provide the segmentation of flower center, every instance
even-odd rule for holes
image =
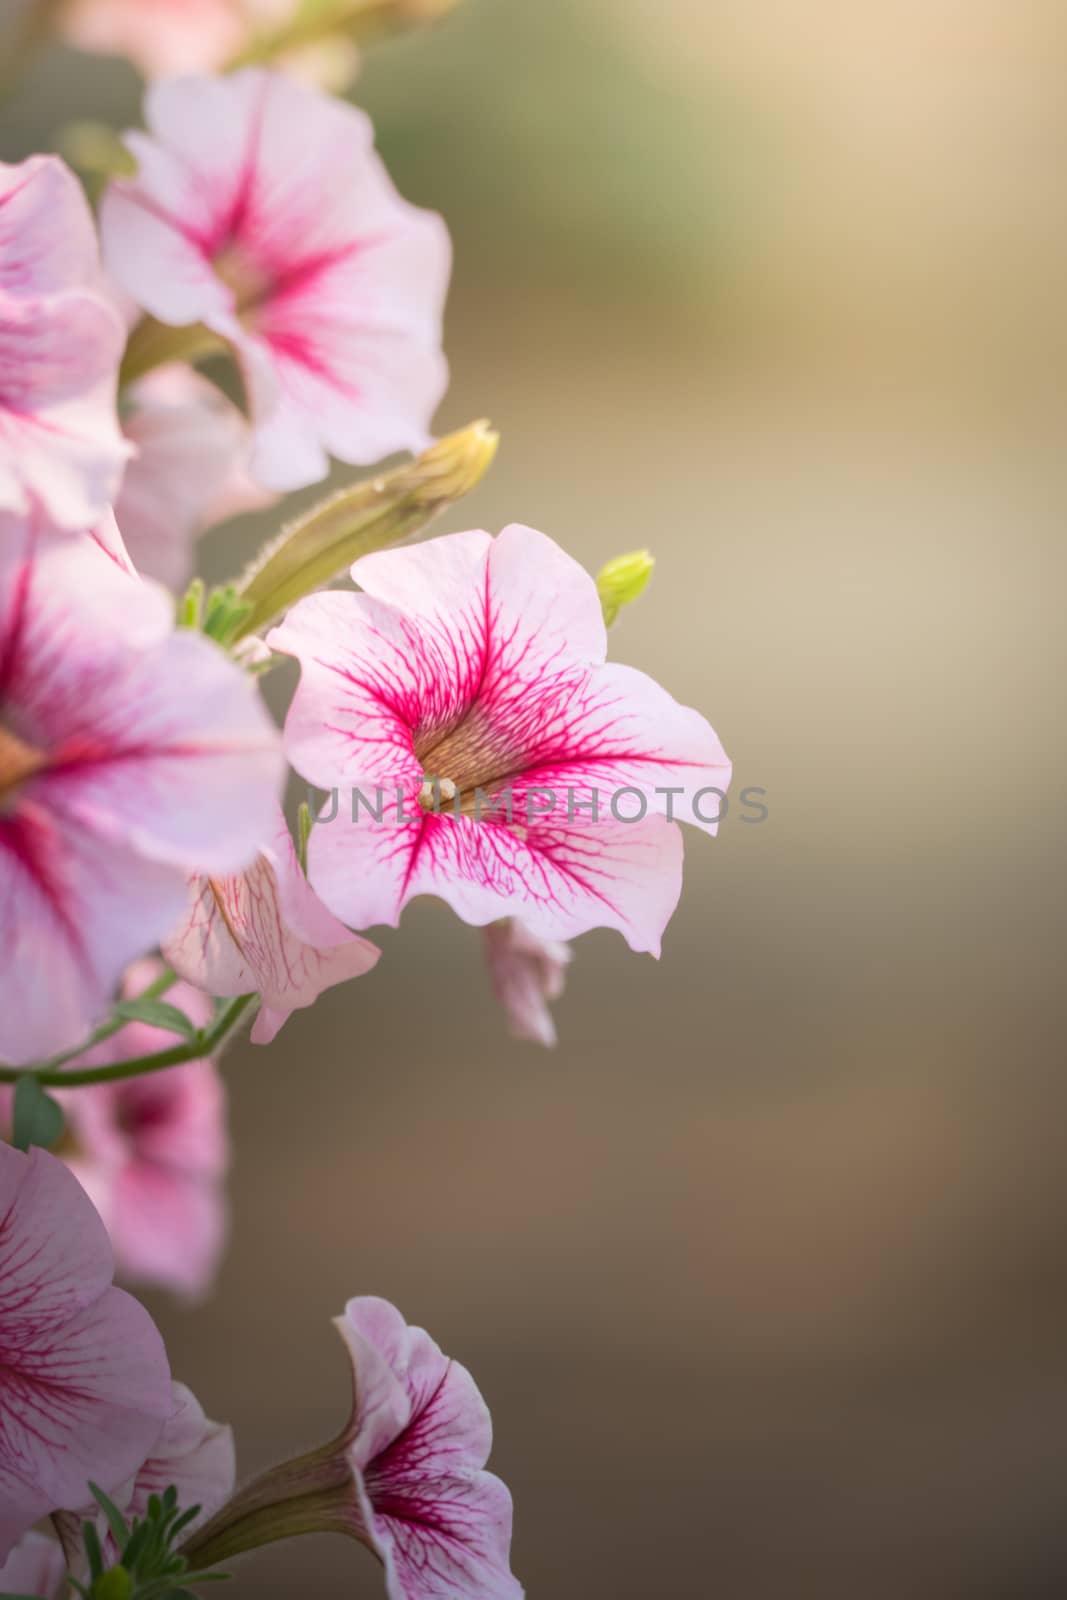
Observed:
[[[432,809],[439,799],[458,810],[473,811],[478,790],[488,795],[516,773],[521,763],[507,748],[497,732],[476,712],[441,737],[416,742],[415,747],[427,778],[419,798],[424,809]]]
[[[250,328],[254,322],[255,314],[271,295],[273,285],[270,276],[253,262],[239,246],[230,243],[215,256],[213,263],[216,274],[232,291],[235,297],[237,316],[244,326]]]
[[[0,809],[12,798],[18,786],[31,777],[45,765],[46,758],[45,754],[26,743],[0,724]]]

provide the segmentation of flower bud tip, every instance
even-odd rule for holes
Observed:
[[[428,505],[443,504],[461,498],[475,488],[487,473],[496,455],[499,443],[499,433],[483,418],[438,441],[419,457],[416,464],[419,480],[415,495],[419,503]]]

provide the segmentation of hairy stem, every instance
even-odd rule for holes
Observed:
[[[345,573],[356,559],[425,530],[437,514],[476,488],[494,459],[499,436],[481,420],[438,441],[410,463],[340,490],[285,527],[279,537],[265,548],[235,587],[248,607],[236,637],[256,634],[300,599]]]

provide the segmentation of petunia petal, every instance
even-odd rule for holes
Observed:
[[[506,1014],[513,1037],[551,1047],[557,1043],[557,1034],[549,1003],[559,999],[564,990],[566,970],[574,955],[569,946],[557,940],[538,939],[521,921],[509,918],[491,923],[485,930],[485,958],[492,988]]]
[[[7,1558],[16,1540],[43,1515],[54,1510],[77,1509],[88,1502],[90,1479],[110,1492],[127,1480],[147,1457],[172,1409],[169,1373],[161,1338],[142,1306],[110,1285],[110,1253],[103,1226],[76,1180],[55,1157],[36,1149],[26,1155],[0,1144],[0,1395],[0,1562]]]
[[[311,1005],[326,988],[367,973],[378,961],[378,949],[348,931],[324,906],[309,885],[300,866],[288,827],[279,811],[273,838],[254,864],[243,873],[222,878],[192,878],[189,887],[186,916],[164,945],[164,956],[184,978],[211,993],[230,996],[259,992],[264,1004],[252,1031],[253,1043],[269,1043],[291,1011]]]
[[[51,1600],[60,1592],[60,1584],[66,1572],[66,1563],[61,1546],[56,1540],[31,1532],[20,1541],[6,1562],[0,1565],[0,1593],[23,1596],[39,1596],[43,1600]]]
[[[93,219],[83,190],[72,172],[55,156],[36,155],[15,166],[0,162],[0,289],[8,294],[34,298],[90,283],[99,272],[99,259]]]
[[[677,825],[652,815],[639,823],[536,823],[531,827],[508,828],[507,823],[430,813],[413,821],[400,820],[395,807],[384,812],[381,824],[365,814],[355,823],[343,816],[314,828],[309,845],[309,879],[330,909],[351,927],[396,926],[403,908],[416,895],[431,894],[443,899],[463,920],[480,927],[506,916],[519,917],[538,937],[566,941],[597,927],[616,927],[634,950],[659,954],[661,935],[675,908],[681,891],[682,841]]]

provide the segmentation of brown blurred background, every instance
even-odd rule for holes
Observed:
[[[227,1062],[237,1140],[233,1247],[215,1299],[195,1312],[157,1303],[177,1371],[237,1432],[243,1471],[324,1437],[346,1411],[346,1366],[327,1321],[352,1293],[384,1293],[474,1369],[496,1417],[495,1463],[517,1498],[515,1567],[533,1597],[704,1600],[1028,1600],[1067,1594],[1067,1234],[1062,1027],[1063,586],[1067,16],[1037,0],[472,0],[446,29],[379,49],[357,84],[402,190],[448,214],[458,249],[448,340],[455,377],[443,424],[489,413],[504,432],[499,467],[453,526],[532,521],[590,564],[647,542],[659,558],[654,586],[613,635],[613,650],[710,715],[736,763],[737,784],[766,787],[770,818],[756,827],[730,816],[717,842],[690,836],[686,892],[658,966],[607,934],[580,942],[553,1055],[511,1043],[488,997],[477,936],[429,901],[411,908],[377,972],[292,1020],[273,1051],[235,1050]],[[127,68],[56,55],[42,63],[0,127],[8,158],[41,143],[63,116],[135,116],[138,86]],[[381,1580],[362,1551],[326,1539],[252,1558],[232,1595],[377,1596]],[[214,571],[236,564],[253,537],[247,525],[213,543]]]

